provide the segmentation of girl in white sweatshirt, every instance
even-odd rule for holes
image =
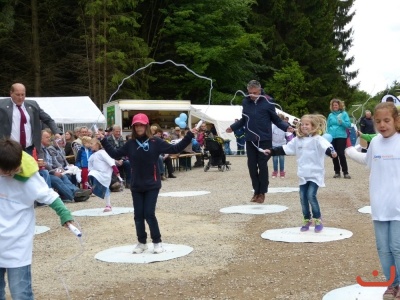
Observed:
[[[395,105],[389,102],[385,102],[377,105],[374,112],[374,122],[376,130],[379,134],[371,140],[367,153],[360,153],[353,147],[346,148],[346,154],[352,159],[359,163],[367,165],[370,170],[370,178],[369,183],[371,210],[379,259],[385,276],[387,281],[391,280],[390,271],[391,267],[396,267],[396,275],[393,284],[387,288],[383,296],[384,299],[400,299],[399,280],[398,275],[400,271],[400,184],[397,182],[400,177],[400,119],[398,111]]]
[[[324,172],[325,174],[324,162],[325,154],[335,158],[337,154],[331,144],[326,139],[321,136],[326,127],[326,120],[324,116],[316,114],[303,115],[298,125],[296,131],[296,137],[286,145],[266,150],[266,154],[277,155],[296,155],[297,165],[297,174],[299,178],[300,192],[300,199],[303,216],[303,225],[299,231],[308,231],[314,219],[314,231],[318,233],[323,230],[320,207],[317,198],[317,192],[319,187],[324,187]]]
[[[89,172],[89,178],[91,183],[92,189],[93,194],[105,200],[105,207],[104,212],[108,212],[112,211],[110,196],[111,193],[109,188],[111,181],[113,171],[119,177],[119,171],[115,164],[115,160],[111,158],[103,148],[100,142],[96,139],[92,139],[91,143],[91,147],[93,154],[89,158],[88,166]]]

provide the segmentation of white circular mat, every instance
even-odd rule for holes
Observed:
[[[46,232],[50,230],[50,228],[46,226],[37,226],[36,224],[35,229],[35,235],[40,234]]]
[[[297,192],[299,191],[299,187],[279,187],[273,188],[269,187],[268,189],[268,193],[282,193]],[[254,194],[254,189],[252,191]]]
[[[164,197],[183,197],[196,196],[205,195],[211,193],[208,191],[179,191],[181,192],[176,192],[160,193],[159,196]]]
[[[242,214],[254,214],[258,215],[262,214],[275,213],[281,212],[286,210],[288,207],[280,205],[242,205],[240,206],[235,206],[227,207],[220,209],[221,214],[222,213],[227,213],[231,214],[235,213]]]
[[[290,228],[274,229],[265,231],[261,236],[262,238],[267,239],[274,241],[289,242],[295,243],[296,242],[314,242],[312,243],[327,242],[349,238],[354,234],[350,231],[336,228],[324,227],[322,231],[318,233],[314,233],[314,227],[310,227],[309,231],[303,232],[300,231],[300,226],[298,227]]]
[[[360,213],[371,214],[371,206],[365,206],[363,207],[358,210]]]
[[[345,287],[336,289],[329,292],[324,296],[322,300],[371,300],[382,299],[383,294],[387,287],[363,287],[357,284],[352,285]]]
[[[81,210],[72,212],[73,217],[74,216],[96,216],[94,217],[101,216],[106,216],[115,215],[119,214],[130,213],[134,211],[133,207],[112,207],[112,211],[110,212],[103,212],[104,208],[98,208]]]
[[[117,247],[104,250],[96,254],[94,258],[101,261],[117,263],[150,263],[160,261],[164,261],[184,256],[188,254],[193,251],[193,248],[185,245],[169,244],[163,243],[164,252],[157,254],[153,254],[153,244],[148,242],[148,249],[144,252],[140,254],[133,254],[132,252],[136,244]]]

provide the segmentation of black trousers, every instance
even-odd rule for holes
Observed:
[[[344,174],[348,174],[348,169],[347,162],[345,154],[346,144],[346,138],[334,138],[331,143],[338,155],[337,157],[332,159],[333,160],[334,170],[335,174],[340,174],[341,168],[343,173]]]
[[[258,151],[257,147],[264,149],[268,149],[272,148],[272,140],[268,141],[252,142],[246,141],[246,148],[248,161],[247,162],[248,168],[252,183],[252,186],[254,190],[254,194],[263,194],[268,192],[269,179],[268,178],[268,161],[270,157]]]
[[[164,162],[167,167],[168,175],[172,175],[174,171],[174,169],[172,164],[172,160],[168,155],[168,157],[164,159]]]

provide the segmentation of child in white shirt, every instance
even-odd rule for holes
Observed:
[[[62,225],[66,227],[73,221],[70,211],[64,205],[58,194],[51,189],[39,174],[38,169],[38,165],[34,158],[23,151],[20,144],[9,139],[1,139],[0,144],[0,262],[0,299],[5,299],[5,274],[7,274],[10,291],[12,299],[34,299],[32,288],[31,275],[33,240],[35,232],[35,218],[34,205],[35,201],[40,203],[47,204],[54,210],[60,218]]]
[[[316,114],[303,115],[297,126],[296,133],[296,137],[286,145],[264,151],[268,154],[275,155],[296,155],[297,163],[297,174],[299,178],[300,190],[300,200],[302,208],[303,218],[303,225],[300,229],[301,232],[308,231],[312,223],[312,217],[314,220],[314,231],[318,233],[323,230],[320,208],[316,195],[319,187],[325,187],[324,178],[325,171],[324,164],[325,155],[336,157],[337,154],[330,143],[320,135],[324,133],[326,126],[326,120],[324,116]]]
[[[101,144],[98,139],[91,139],[91,149],[93,152],[88,161],[89,177],[91,183],[92,189],[93,194],[105,200],[105,207],[104,212],[108,212],[112,211],[110,196],[111,192],[109,187],[111,183],[112,174],[113,172],[119,177],[119,172],[117,167],[115,165],[115,160],[111,158],[103,148]]]
[[[396,269],[396,274],[393,284],[388,287],[383,296],[384,299],[400,299],[399,279],[400,269],[400,184],[397,182],[400,177],[400,119],[397,108],[393,103],[388,102],[384,102],[377,105],[374,112],[374,122],[376,129],[379,134],[371,140],[367,153],[360,153],[353,147],[346,148],[346,154],[352,159],[361,164],[365,164],[370,170],[370,178],[369,183],[371,210],[379,259],[385,276],[387,281],[391,280],[390,269],[393,265]]]

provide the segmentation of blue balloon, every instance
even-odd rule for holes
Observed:
[[[181,113],[180,115],[180,119],[184,122],[188,121],[187,120],[187,115],[185,113]]]
[[[179,117],[178,117],[176,118],[175,119],[175,124],[179,126],[180,121],[181,121]]]
[[[326,133],[321,137],[325,138],[330,144],[332,142],[333,138],[329,133]]]
[[[186,122],[182,121],[180,121],[178,125],[179,127],[183,129],[186,128]]]

